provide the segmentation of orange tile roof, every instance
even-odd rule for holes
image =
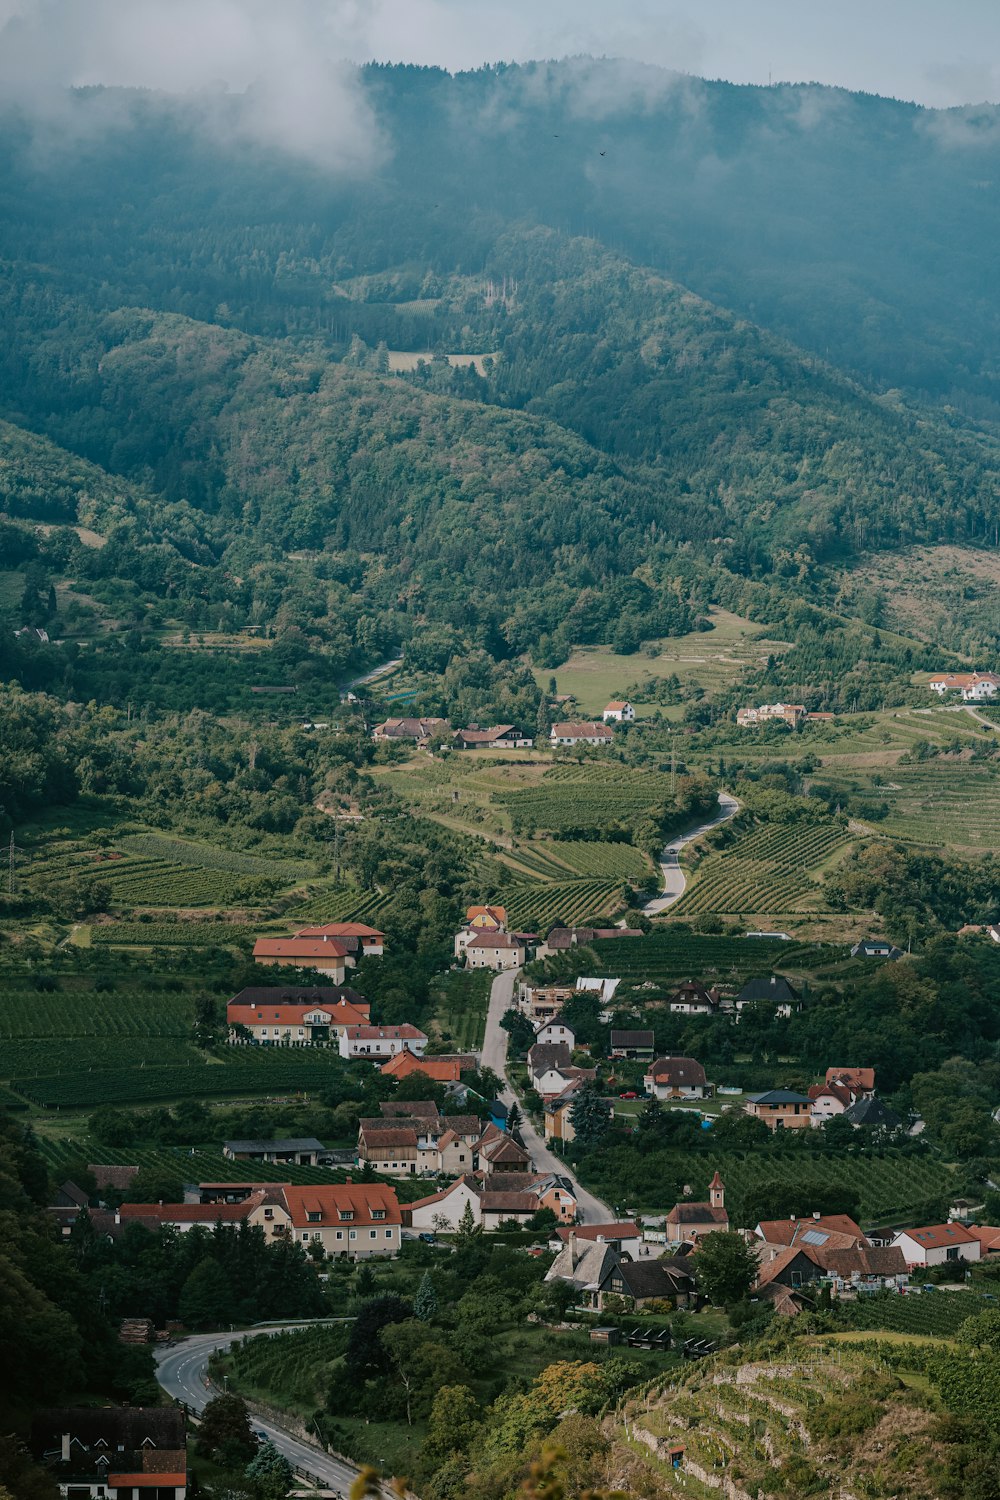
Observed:
[[[292,937],[284,939],[258,938],[254,945],[254,957],[345,958],[348,950],[340,943],[332,939],[327,940]]]
[[[299,929],[295,935],[299,937],[360,937],[384,938],[385,933],[359,922],[334,922]]]
[[[304,1025],[304,1016],[319,1013],[327,1014],[334,1025],[359,1026],[368,1024],[368,1006],[364,1010],[348,1005],[329,1006],[321,1004],[303,1006],[281,1005],[236,1005],[231,1003],[227,1007],[227,1021],[229,1025],[243,1025],[249,1027],[261,1024],[277,1024],[291,1026]]]
[[[899,1233],[908,1237],[923,1248],[941,1248],[956,1244],[980,1242],[978,1236],[958,1223],[949,1223],[904,1230]]]
[[[405,1077],[418,1071],[435,1082],[458,1082],[461,1075],[461,1063],[456,1059],[437,1059],[417,1058],[407,1048],[382,1065],[381,1072],[398,1077]]]
[[[283,1194],[293,1225],[297,1228],[308,1228],[311,1223],[320,1228],[349,1223],[352,1227],[367,1226],[377,1223],[385,1226],[402,1224],[401,1212],[395,1190],[380,1184],[346,1184],[284,1188]],[[310,1212],[323,1215],[318,1223],[307,1218]],[[380,1210],[385,1216],[377,1220],[372,1217],[373,1210]],[[352,1213],[352,1219],[341,1218],[343,1213]]]

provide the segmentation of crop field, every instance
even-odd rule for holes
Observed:
[[[500,856],[502,861],[516,866],[519,873],[535,874],[540,881],[557,880],[564,881],[574,875],[587,878],[641,879],[651,871],[650,860],[630,844],[580,840],[568,841],[546,841],[520,843],[509,856]]]
[[[132,922],[122,921],[94,924],[86,927],[86,945],[93,947],[227,947],[238,945],[243,947],[254,939],[255,929],[236,923],[204,921],[166,921]]]
[[[181,1037],[189,1034],[193,1019],[193,1006],[189,994],[159,993],[140,996],[134,990],[126,993],[100,993],[90,989],[41,992],[7,979],[0,988],[0,1038],[5,1041],[1,1060],[5,1066],[10,1055],[9,1045],[15,1038],[146,1037]]]
[[[291,921],[309,923],[348,921],[359,921],[371,924],[387,919],[393,904],[393,895],[364,891],[351,887],[342,887],[315,894],[286,914]]]
[[[731,915],[770,913],[791,914],[815,912],[822,903],[821,871],[848,847],[850,841],[842,829],[832,822],[819,825],[790,824],[766,825],[751,832],[727,848],[708,855],[696,867],[688,887],[674,909],[683,916],[706,912]]]
[[[730,980],[774,972],[811,971],[842,961],[849,953],[844,945],[800,943],[771,939],[703,935],[667,928],[654,931],[642,938],[622,938],[594,943],[597,972],[620,976],[625,981],[651,980],[665,985],[691,977]]]
[[[575,881],[525,884],[513,884],[502,888],[502,899],[513,927],[522,930],[533,930],[537,927],[547,928],[558,920],[567,925],[584,923],[590,917],[605,917],[623,906],[621,881],[608,881],[580,879]]]
[[[227,850],[216,846],[148,833],[122,836],[116,845],[130,854],[179,865],[240,874],[268,876],[282,878],[290,882],[303,878],[312,871],[310,866],[239,851]]]
[[[707,1141],[703,1150],[662,1150],[645,1159],[637,1158],[633,1169],[629,1147],[608,1151],[608,1168],[614,1179],[605,1182],[598,1172],[583,1175],[587,1186],[630,1210],[664,1213],[671,1204],[662,1202],[656,1179],[693,1183],[698,1197],[698,1183],[718,1169],[726,1185],[727,1201],[739,1214],[739,1204],[751,1205],[746,1216],[752,1218],[752,1205],[764,1185],[793,1175],[796,1182],[814,1180],[817,1190],[841,1184],[860,1193],[862,1223],[874,1223],[918,1211],[955,1188],[955,1169],[933,1157],[904,1157],[897,1154],[835,1155],[798,1149],[793,1152],[714,1152]]]
[[[603,828],[617,819],[638,817],[664,797],[660,777],[649,776],[641,782],[627,781],[618,782],[613,774],[608,773],[601,784],[563,780],[550,781],[547,776],[539,786],[494,793],[493,801],[508,811],[515,832],[533,833],[540,831],[559,832],[584,827]]]
[[[483,971],[460,971],[448,973],[435,982],[437,997],[434,1017],[435,1029],[441,1039],[458,1051],[474,1051],[482,1048],[492,975]]]
[[[217,1054],[206,1054],[183,1042],[151,1041],[148,1057],[131,1036],[103,1044],[92,1053],[76,1041],[54,1052],[49,1044],[24,1044],[38,1050],[11,1058],[23,1068],[8,1078],[11,1089],[45,1108],[89,1108],[103,1103],[140,1104],[183,1098],[214,1098],[224,1096],[270,1096],[321,1089],[344,1064],[334,1050],[309,1048],[221,1048]],[[31,1071],[32,1060],[40,1071]],[[62,1071],[52,1064],[63,1063]]]
[[[871,795],[890,804],[889,815],[877,825],[879,832],[912,842],[985,852],[1000,852],[1000,764],[993,762],[969,762],[942,758],[909,766],[893,766],[889,785],[871,785]]]
[[[853,1330],[880,1330],[945,1338],[952,1337],[965,1320],[983,1309],[981,1301],[970,1292],[936,1292],[902,1296],[890,1294],[860,1298],[849,1309],[849,1325]]]
[[[100,867],[100,878],[108,881],[111,887],[111,905],[123,907],[206,907],[217,909],[237,904],[246,898],[246,877],[228,874],[223,871],[181,866],[158,860],[139,858]]]

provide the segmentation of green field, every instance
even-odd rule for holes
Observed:
[[[665,987],[690,977],[731,983],[760,974],[810,972],[843,962],[850,952],[845,945],[801,943],[771,939],[702,935],[669,927],[653,931],[642,938],[622,938],[598,942],[593,946],[595,972],[620,976],[625,982],[651,980]]]
[[[238,945],[244,952],[254,939],[256,929],[237,923],[202,921],[156,921],[140,922],[118,921],[88,925],[77,930],[74,940],[82,946],[101,948],[114,947],[229,947]]]
[[[886,1331],[943,1338],[952,1337],[966,1319],[983,1310],[984,1305],[980,1297],[969,1291],[957,1292],[936,1291],[917,1295],[888,1294],[861,1298],[845,1309],[850,1329]]]
[[[756,829],[726,848],[708,855],[696,867],[687,890],[673,909],[681,917],[707,912],[729,915],[778,914],[810,914],[823,908],[822,874],[851,844],[843,828],[831,821],[823,824],[769,824]]]
[[[459,1051],[474,1051],[480,1049],[483,1041],[490,989],[493,975],[486,971],[453,971],[444,975],[435,983],[436,1003],[432,1026],[438,1039]]]
[[[565,663],[553,670],[536,669],[535,679],[544,690],[554,675],[558,694],[573,694],[576,714],[599,715],[609,700],[623,697],[632,686],[651,679],[675,676],[685,685],[697,683],[708,695],[738,679],[748,665],[759,665],[782,649],[784,643],[766,640],[763,627],[718,608],[710,611],[711,629],[657,642],[656,650],[627,656],[618,655],[605,646],[577,647]],[[655,706],[639,704],[635,708],[640,719],[655,711]],[[666,717],[680,717],[680,708],[676,706],[662,710]]]

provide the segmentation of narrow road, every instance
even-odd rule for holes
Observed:
[[[159,1383],[168,1394],[200,1413],[217,1392],[209,1383],[208,1364],[210,1355],[241,1338],[282,1331],[278,1326],[233,1333],[194,1335],[177,1345],[157,1347],[154,1355]],[[294,1436],[273,1422],[251,1415],[253,1429],[263,1432],[295,1467],[320,1481],[322,1485],[346,1495],[357,1477],[359,1469]],[[292,1328],[306,1326],[293,1323]]]
[[[352,680],[345,685],[345,690],[352,690],[360,686],[368,685],[393,671],[402,665],[404,659],[398,658],[386,662],[371,671]]]
[[[679,854],[683,848],[715,827],[735,816],[740,808],[739,801],[727,793],[721,791],[718,798],[720,810],[717,815],[685,834],[669,842],[662,852],[660,863],[664,879],[664,890],[660,895],[651,899],[643,908],[644,913],[651,917],[660,914],[678,901],[683,894],[686,886],[686,879],[679,863]]]
[[[521,1110],[519,1131],[525,1147],[529,1152],[536,1171],[558,1173],[570,1179],[577,1198],[580,1220],[584,1223],[607,1223],[615,1218],[610,1209],[582,1186],[567,1163],[549,1149],[525,1111]],[[506,1063],[508,1036],[500,1024],[501,1017],[512,1006],[519,970],[508,970],[497,975],[492,984],[482,1054],[482,1064],[506,1080]],[[515,1102],[515,1095],[506,1082],[500,1098],[509,1106]]]

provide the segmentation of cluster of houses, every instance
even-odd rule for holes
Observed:
[[[736,721],[740,727],[753,727],[763,723],[778,721],[790,726],[809,721],[828,721],[834,718],[833,713],[808,711],[803,704],[779,703],[740,707],[737,712]]]
[[[381,956],[384,952],[385,934],[363,923],[355,922],[331,922],[302,928],[288,937],[261,936],[254,942],[253,961],[264,966],[282,966],[316,971],[324,975],[335,985],[344,985],[348,968],[354,968],[360,957]]]
[[[468,908],[464,925],[453,941],[455,957],[464,961],[468,968],[488,969],[495,972],[522,967],[530,958],[542,959],[578,946],[589,946],[594,943],[626,938],[642,938],[641,929],[552,926],[544,940],[534,933],[508,931],[508,913],[502,905],[475,905]]]
[[[963,701],[970,702],[992,700],[1000,689],[1000,676],[992,673],[980,673],[976,671],[971,673],[945,674],[931,679],[928,685],[930,690],[942,698],[951,693],[959,693]]]
[[[475,723],[454,731],[448,720],[441,718],[400,717],[387,719],[373,728],[372,737],[376,743],[412,743],[418,748],[425,748],[433,742],[450,743],[460,750],[499,749],[532,749],[535,744],[535,738],[520,725],[507,724],[485,727]],[[551,748],[583,745],[608,745],[614,738],[613,724],[632,723],[636,719],[633,705],[625,700],[612,700],[604,709],[600,720],[584,721],[562,721],[553,724],[548,738]]]
[[[685,980],[670,994],[644,996],[642,1003],[644,1010],[663,1010],[672,1014],[709,1017],[724,1016],[736,1021],[747,1006],[762,1002],[773,1005],[776,1016],[785,1018],[802,1009],[802,996],[783,975],[752,977],[735,995],[725,994],[717,987],[708,987],[694,979]],[[547,1019],[556,1014],[572,995],[584,990],[597,992],[609,1004],[620,983],[620,979],[580,977],[573,986],[562,984],[539,985],[522,982],[518,989],[518,1007],[533,1021]],[[571,946],[562,935],[572,932],[573,940],[584,945],[605,938],[642,935],[630,929],[564,929],[549,934],[545,946],[547,953]]]

